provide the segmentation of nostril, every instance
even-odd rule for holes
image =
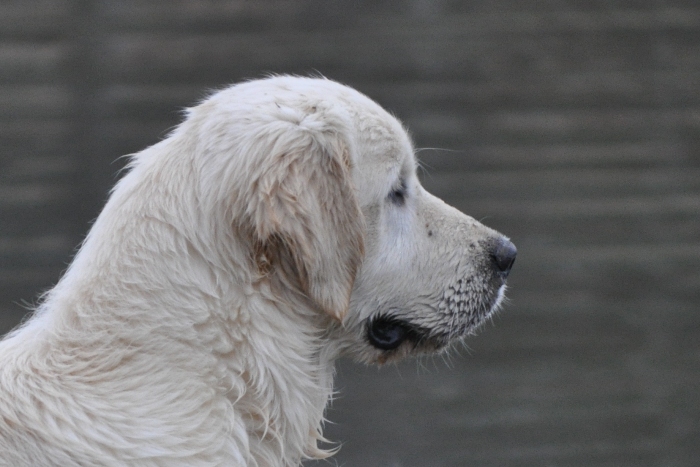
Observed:
[[[491,256],[500,273],[504,278],[507,277],[513,265],[517,255],[517,249],[513,243],[506,239],[502,239],[494,249]]]

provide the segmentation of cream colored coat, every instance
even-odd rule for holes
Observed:
[[[331,395],[334,360],[345,353],[365,362],[387,362],[411,353],[439,351],[476,329],[502,302],[505,275],[493,268],[492,251],[507,240],[425,192],[418,182],[412,146],[402,126],[376,104],[355,91],[328,80],[281,76],[240,84],[217,93],[189,111],[186,120],[163,141],[133,156],[129,171],[118,184],[65,275],[45,297],[31,319],[0,342],[0,466],[297,466],[303,458],[327,455],[317,447],[325,405]]]

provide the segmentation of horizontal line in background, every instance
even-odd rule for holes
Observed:
[[[39,119],[43,117],[52,117],[57,116],[67,118],[71,117],[78,103],[77,94],[74,89],[66,85],[51,84],[19,85],[0,85],[0,119],[10,119],[14,120],[21,116],[32,119]]]
[[[47,144],[50,140],[60,139],[63,143],[67,137],[71,135],[75,127],[75,123],[72,119],[60,118],[13,118],[2,122],[0,126],[0,140],[7,141],[19,141],[38,144]],[[37,139],[39,142],[35,143]]]
[[[496,215],[500,218],[521,219],[525,217],[552,218],[579,218],[583,224],[588,219],[615,216],[619,222],[624,222],[624,216],[646,216],[689,215],[696,216],[700,220],[700,193],[674,195],[623,197],[616,199],[599,198],[595,199],[509,200],[477,200],[455,203],[475,217],[490,216]]]
[[[700,324],[697,318],[698,310],[698,294],[679,294],[665,288],[662,293],[656,293],[652,290],[640,293],[620,293],[616,295],[609,290],[602,291],[587,284],[577,288],[575,283],[569,288],[556,287],[546,288],[541,286],[531,287],[520,281],[506,292],[507,299],[502,309],[494,318],[493,322],[485,325],[484,330],[497,328],[502,321],[513,317],[519,327],[521,320],[535,319],[570,322],[580,315],[592,321],[599,319],[601,313],[614,315],[636,327],[643,328],[651,324],[656,331],[678,331],[695,334],[700,331]]]
[[[594,98],[611,93],[654,102],[667,102],[668,95],[662,91],[674,89],[683,90],[683,97],[697,95],[691,81],[700,66],[696,48],[681,54],[687,43],[670,36],[664,40],[682,42],[669,49],[677,54],[664,62],[652,54],[659,54],[649,43],[634,37],[588,37],[589,42],[575,43],[545,35],[515,41],[504,37],[463,37],[463,28],[454,25],[455,34],[438,34],[435,30],[419,35],[413,30],[379,28],[383,32],[329,30],[320,41],[318,32],[295,31],[293,35],[281,31],[251,32],[226,31],[183,34],[170,28],[160,31],[130,31],[116,28],[101,35],[94,51],[95,66],[99,68],[107,81],[143,83],[214,82],[221,84],[240,77],[256,77],[267,71],[312,74],[322,63],[321,71],[348,81],[362,89],[362,84],[415,82],[417,77],[438,82],[480,83],[484,91],[500,89],[500,94],[511,95],[520,91],[526,95],[538,81],[547,89],[565,95],[587,95]],[[38,77],[46,76],[44,72],[69,66],[71,55],[59,48],[45,51],[46,60],[41,60],[30,44],[0,45],[0,63],[6,63],[0,74],[16,78],[27,75],[17,71],[24,67]],[[408,94],[396,101],[410,101],[412,95]],[[479,88],[472,88],[471,96],[479,96]],[[615,41],[616,48],[609,48],[610,41]],[[350,64],[356,62],[363,63],[361,68]],[[571,54],[580,52],[574,61]]]
[[[583,142],[602,143],[612,143],[648,141],[673,134],[681,129],[700,129],[700,108],[689,108],[682,106],[674,108],[635,108],[627,106],[622,108],[568,108],[564,109],[528,108],[513,110],[497,108],[470,113],[463,109],[443,110],[404,115],[404,120],[412,131],[422,135],[443,136],[449,140],[462,135],[470,145],[489,145],[484,143],[492,140],[491,145],[507,145],[502,142],[512,140],[520,145],[546,142],[558,145],[566,144],[579,145]]]
[[[697,243],[667,243],[599,245],[579,246],[548,245],[539,247],[533,246],[538,254],[526,254],[528,263],[545,264],[559,264],[569,262],[575,262],[579,264],[610,262],[634,262],[647,264],[658,263],[666,263],[671,260],[680,265],[685,262],[700,262],[700,238]],[[522,256],[527,247],[522,245],[518,256]]]
[[[626,176],[625,172],[618,169],[626,167],[645,169],[654,168],[654,173],[661,171],[660,177],[665,177],[664,166],[676,167],[688,162],[692,151],[687,142],[655,140],[644,141],[581,143],[564,143],[552,144],[536,143],[517,145],[483,145],[471,146],[463,150],[443,148],[417,148],[417,157],[424,169],[425,178],[463,175],[470,176],[472,171],[490,169],[508,174],[517,169],[526,175],[528,169],[537,169],[559,175],[552,170],[564,167],[568,168],[567,174],[577,167],[605,168],[611,174]],[[605,179],[606,172],[600,171],[589,173]],[[675,168],[675,173],[682,174],[687,171]],[[455,175],[454,171],[462,172]],[[442,173],[449,170],[449,174]]]
[[[78,163],[75,157],[52,154],[48,156],[22,155],[11,159],[2,165],[2,173],[0,176],[0,183],[5,184],[6,194],[11,192],[19,179],[39,179],[58,176],[73,175],[78,167]]]
[[[419,3],[398,9],[390,1],[383,7],[381,2],[364,8],[350,7],[340,8],[332,14],[311,15],[312,2],[304,2],[308,11],[296,1],[276,1],[272,9],[269,2],[208,2],[200,6],[191,2],[171,2],[170,8],[164,10],[156,2],[142,3],[124,1],[116,3],[109,3],[96,10],[96,16],[106,30],[118,28],[165,28],[176,31],[194,31],[234,24],[254,24],[255,28],[268,34],[275,31],[287,32],[292,27],[313,32],[326,32],[348,29],[378,29],[394,35],[414,35],[422,29],[428,34],[440,34],[445,29],[461,35],[505,34],[548,34],[565,32],[642,31],[673,29],[684,30],[696,28],[700,22],[700,11],[695,7],[665,7],[641,9],[613,8],[600,11],[572,10],[561,7],[541,7],[535,11],[521,11],[503,8],[489,8],[488,3],[478,8],[444,6],[440,3]],[[29,28],[38,22],[43,23],[46,30],[66,30],[71,23],[65,12],[71,10],[66,6],[58,8],[56,2],[45,2],[46,8],[41,6],[34,8],[34,14],[27,16],[26,9],[3,5],[0,11],[5,20],[0,22],[8,32],[20,33],[19,25]],[[59,26],[53,25],[46,17],[51,17]]]
[[[64,203],[70,200],[73,194],[73,190],[71,186],[65,185],[58,185],[40,184],[36,183],[23,185],[9,185],[4,183],[0,185],[0,208],[20,206],[54,205]]]
[[[0,269],[0,289],[6,289],[9,287],[46,287],[56,283],[60,277],[61,272],[67,268],[66,264],[61,265],[16,268],[9,270]],[[0,293],[0,296],[8,297],[8,293]],[[27,299],[31,299],[34,297],[22,297]]]
[[[525,196],[535,199],[550,199],[556,197],[570,197],[576,199],[586,195],[595,194],[606,197],[618,196],[622,194],[644,194],[650,197],[661,194],[676,194],[700,191],[700,168],[683,166],[632,168],[573,168],[561,167],[511,168],[503,169],[508,165],[504,160],[498,170],[469,170],[468,160],[464,160],[460,170],[449,172],[433,171],[429,165],[425,170],[419,170],[424,186],[442,194],[453,194],[459,196],[475,196],[475,201],[493,199],[521,199]]]
[[[657,106],[662,99],[664,103],[674,102],[683,108],[694,102],[693,96],[700,97],[700,92],[695,85],[700,73],[700,57],[687,57],[685,61],[687,68],[662,68],[653,62],[643,69],[633,68],[631,64],[619,63],[598,69],[593,66],[582,69],[571,69],[561,68],[546,74],[523,70],[520,74],[504,73],[495,73],[490,77],[466,74],[459,79],[424,79],[402,80],[361,82],[361,89],[369,95],[405,112],[410,112],[411,108],[427,108],[439,111],[446,109],[456,109],[468,114],[475,110],[494,109],[506,107],[519,108],[525,106],[542,108],[557,105],[567,108],[576,107],[591,107],[610,108],[616,105],[639,107],[644,105]]]
[[[582,217],[659,215],[657,216],[696,215],[700,209],[700,169],[673,167],[646,169],[536,169],[480,171],[448,173],[427,171],[422,177],[423,185],[427,190],[478,217],[485,215],[521,219],[526,216],[536,216],[542,218],[561,218]]]
[[[73,250],[75,239],[71,236],[45,235],[32,237],[0,237],[0,255],[24,255],[28,253],[35,254],[49,254],[62,251],[64,252]]]
[[[368,16],[366,21],[381,27],[383,31],[390,31],[394,34],[413,35],[423,27],[425,31],[434,34],[447,30],[460,35],[470,35],[501,34],[505,35],[524,34],[542,35],[567,32],[641,31],[672,29],[677,30],[693,30],[700,26],[700,9],[691,7],[679,8],[669,8],[629,9],[607,9],[596,11],[541,9],[537,11],[511,11],[499,9],[488,13],[473,12],[439,15],[440,20],[439,24],[431,23],[429,15],[425,15],[422,21],[417,21],[415,16],[410,23],[414,28],[407,30],[408,17],[389,14]],[[436,7],[435,12],[443,13]]]

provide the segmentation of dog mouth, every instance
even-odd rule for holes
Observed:
[[[421,348],[429,348],[432,350],[436,350],[444,346],[447,342],[439,336],[433,335],[429,329],[413,324],[407,321],[393,316],[379,315],[379,316],[369,319],[366,326],[366,336],[369,343],[374,347],[383,351],[391,351],[396,349],[405,342],[411,343],[414,349]]]
[[[409,343],[414,351],[425,352],[435,352],[447,347],[451,342],[473,334],[500,307],[506,287],[504,283],[493,292],[482,295],[479,300],[473,302],[467,298],[468,295],[462,286],[463,281],[458,281],[456,289],[463,292],[454,294],[454,288],[446,292],[436,308],[422,319],[420,324],[408,319],[407,314],[394,311],[388,314],[381,313],[367,319],[365,334],[367,342],[376,349],[391,353],[405,343]]]

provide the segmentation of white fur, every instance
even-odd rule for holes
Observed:
[[[412,146],[401,125],[372,101],[353,90],[325,79],[276,77],[240,84],[215,94],[189,111],[187,119],[166,139],[134,156],[128,173],[120,180],[70,267],[29,320],[0,343],[0,466],[296,466],[304,459],[328,455],[317,447],[325,405],[331,395],[334,360],[344,353],[368,362],[385,362],[414,352],[440,350],[454,339],[469,333],[500,304],[504,285],[493,280],[486,251],[497,234],[426,193],[417,181]],[[380,314],[395,316],[425,331],[426,341],[405,342],[395,350],[380,350],[367,341],[368,320]],[[386,200],[397,182],[406,185],[407,196],[403,206]],[[473,285],[460,290],[464,277]]]

